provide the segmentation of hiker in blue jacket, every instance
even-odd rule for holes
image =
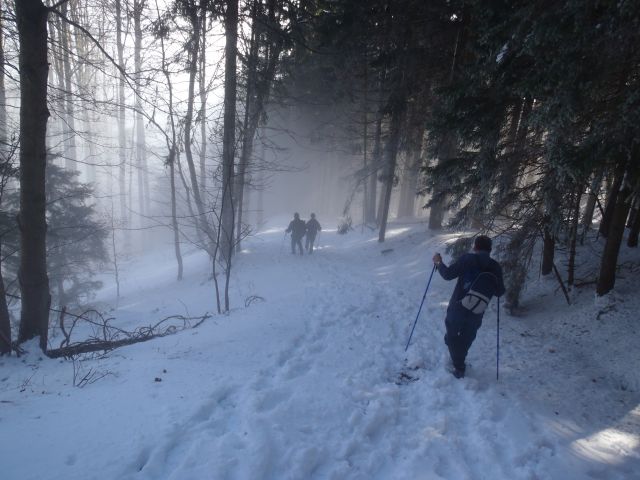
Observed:
[[[493,295],[500,296],[504,294],[505,290],[501,268],[498,262],[490,257],[492,242],[489,237],[481,235],[475,238],[473,252],[462,255],[458,260],[449,266],[445,265],[440,254],[436,253],[433,257],[433,261],[442,278],[446,280],[458,279],[448,306],[445,322],[446,332],[444,339],[445,343],[448,347],[454,370],[453,375],[457,378],[463,378],[465,373],[465,361],[468,351],[476,336],[477,330],[481,327],[484,308]],[[474,295],[479,289],[483,294]],[[481,302],[479,297],[486,297]],[[472,308],[478,304],[480,308]]]

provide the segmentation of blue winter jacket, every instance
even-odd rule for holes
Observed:
[[[459,301],[466,295],[469,285],[465,285],[465,280],[470,283],[473,279],[469,279],[469,275],[465,277],[465,273],[478,272],[490,272],[496,276],[498,282],[495,296],[502,296],[505,292],[501,267],[498,262],[491,258],[489,252],[481,251],[463,254],[459,259],[449,266],[441,262],[437,268],[443,279],[450,280],[457,278],[457,282],[451,297],[447,311],[458,310]]]

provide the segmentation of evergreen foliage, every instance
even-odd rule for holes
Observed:
[[[47,186],[46,190],[47,212],[47,266],[52,289],[52,304],[66,306],[86,303],[103,284],[94,278],[99,269],[109,258],[106,243],[108,231],[104,222],[99,219],[91,200],[94,192],[91,185],[78,181],[78,171],[69,171],[50,163],[47,168]],[[17,296],[17,275],[19,264],[19,240],[18,231],[15,225],[15,216],[17,209],[17,194],[14,192],[6,197],[1,220],[3,233],[3,249],[7,256],[3,264],[8,282],[14,287],[9,291]]]

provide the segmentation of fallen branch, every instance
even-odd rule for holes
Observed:
[[[70,358],[82,354],[100,351],[107,352],[123,346],[145,342],[152,339],[167,336],[188,329],[196,328],[212,316],[207,313],[200,317],[187,317],[180,315],[175,315],[164,318],[153,325],[140,327],[131,332],[109,325],[109,321],[114,318],[106,318],[94,310],[87,311],[80,315],[73,315],[69,314],[63,309],[60,316],[60,324],[64,337],[59,348],[47,350],[46,355],[50,358]],[[83,320],[100,329],[101,335],[77,342],[70,342],[71,335],[79,320]],[[72,324],[68,331],[64,328],[64,315],[71,315],[74,319]],[[92,320],[86,316],[90,313],[98,316],[99,320]],[[173,324],[163,327],[166,323],[173,321],[178,321],[182,323],[178,325]]]

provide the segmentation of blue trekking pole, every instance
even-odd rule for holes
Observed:
[[[498,382],[499,378],[499,336],[500,314],[500,300],[498,296],[497,298],[497,337],[496,358],[496,379]]]
[[[413,334],[420,314],[432,279],[434,273],[436,269],[436,265],[434,264],[433,268],[428,281],[418,312],[411,331],[407,344],[405,348],[405,352],[406,352],[410,343]]]

